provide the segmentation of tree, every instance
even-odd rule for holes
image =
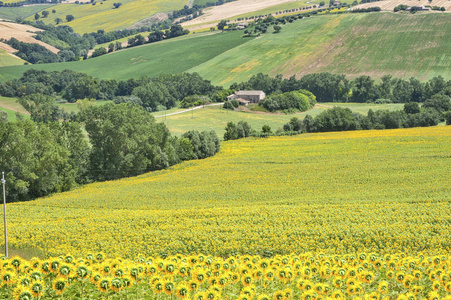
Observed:
[[[48,17],[49,13],[48,11],[42,11],[42,15],[44,19],[45,18]]]
[[[451,125],[451,111],[449,111],[445,113],[445,117],[446,125]]]
[[[41,17],[40,16],[37,12],[34,17],[36,21],[37,20]]]
[[[238,134],[236,125],[232,122],[228,122],[225,128],[224,140],[226,141],[231,140],[238,139]]]
[[[218,30],[221,30],[223,33],[225,26],[227,26],[227,21],[225,20],[221,20],[217,25]]]
[[[281,31],[282,27],[278,25],[275,25],[273,26],[274,30],[275,33],[279,33]]]
[[[164,33],[162,31],[158,30],[151,32],[148,37],[148,41],[149,43],[159,41],[163,39],[164,35]]]
[[[239,121],[236,128],[237,128],[237,137],[240,138],[245,138],[250,136],[251,130],[251,126],[245,121]]]
[[[73,21],[75,19],[73,15],[66,15],[66,18],[67,22]]]
[[[108,53],[113,52],[115,47],[116,46],[112,43],[110,43],[108,47]]]
[[[262,133],[266,134],[270,134],[271,132],[271,127],[268,125],[263,125],[262,128]]]
[[[55,22],[57,25],[63,22],[64,21],[60,18],[55,18]]]
[[[6,111],[0,110],[0,123],[4,123],[8,122],[8,113]]]
[[[168,153],[171,140],[169,131],[163,123],[157,123],[152,115],[141,107],[131,103],[124,103],[120,104],[107,104],[101,107],[91,106],[81,112],[80,119],[85,123],[85,127],[92,145],[90,160],[92,170],[91,177],[97,180],[103,180],[140,174],[152,170],[161,169],[173,164]]]
[[[92,58],[97,57],[102,55],[107,54],[107,52],[106,48],[102,47],[95,49],[91,56]]]
[[[123,4],[121,3],[113,3],[114,8],[117,9]]]
[[[74,172],[70,163],[70,150],[59,142],[55,133],[50,128],[51,125],[43,123],[36,123],[30,120],[20,122],[16,122],[0,123],[0,165],[0,169],[5,171],[6,179],[8,183],[7,198],[11,202],[31,199],[37,197],[48,195],[49,193],[66,191],[75,185],[76,172]],[[80,128],[81,137],[84,139]]]
[[[418,104],[419,103],[414,102],[404,103],[404,111],[408,114],[415,114],[420,112],[420,108]]]
[[[451,110],[451,99],[449,96],[437,94],[433,96],[429,99],[424,102],[423,107],[426,108],[430,108],[435,110],[440,113],[443,113]]]
[[[354,86],[352,89],[352,101],[361,103],[363,102],[372,101],[378,98],[378,92],[374,84],[374,80],[372,80],[370,76],[367,76],[363,75],[354,79],[353,84],[354,82]]]
[[[39,94],[33,94],[23,97],[19,98],[18,101],[30,114],[33,121],[38,122],[46,122],[57,121],[63,117],[63,113],[59,107],[56,104],[55,98],[45,95],[37,93]]]

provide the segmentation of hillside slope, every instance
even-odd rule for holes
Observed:
[[[98,78],[122,80],[130,78],[137,78],[142,75],[155,76],[162,74],[170,74],[183,72],[224,52],[250,40],[241,38],[241,32],[233,32],[229,33],[208,35],[190,35],[120,51],[91,59],[75,62],[44,64],[29,66],[5,67],[0,69],[0,82],[14,78],[19,78],[26,70],[35,69],[51,71],[69,69],[76,71],[83,72]]]
[[[368,14],[346,14],[307,18],[284,26],[280,34],[266,34],[189,70],[196,72],[218,84],[227,86],[234,82],[246,80],[252,75],[260,72],[272,75],[282,74],[286,77],[294,75],[301,76],[305,74],[326,71],[333,73],[343,73],[353,77],[364,74],[378,77],[389,74],[399,77],[415,76],[425,80],[438,74],[451,79],[451,40],[448,35],[451,30],[451,14],[441,14],[404,15],[388,13],[370,13]]]
[[[8,204],[8,232],[11,248],[35,247],[54,255],[65,253],[80,255],[101,251],[105,254],[135,257],[139,252],[146,256],[163,253],[202,253],[208,255],[226,255],[232,253],[261,253],[265,251],[284,253],[299,251],[341,251],[345,253],[373,252],[380,253],[446,253],[451,230],[449,215],[451,195],[447,170],[450,169],[451,126],[422,128],[306,134],[293,137],[273,137],[266,139],[246,139],[224,143],[220,153],[211,158],[183,163],[169,169],[122,180],[91,184],[67,193],[62,193],[28,202]]]
[[[163,73],[170,73],[188,71],[197,73],[216,84],[228,86],[232,83],[246,80],[251,76],[260,72],[272,75],[282,74],[285,78],[294,75],[299,77],[309,73],[323,72],[340,73],[353,77],[365,74],[377,78],[386,74],[407,78],[414,76],[424,80],[439,75],[451,79],[451,40],[448,35],[451,30],[451,14],[424,14],[414,15],[386,13],[367,13],[365,14],[351,14],[329,15],[308,18],[285,25],[280,33],[274,34],[269,32],[255,39],[241,38],[242,32],[223,33],[210,36],[190,36],[121,51],[86,61],[44,65],[0,68],[0,81],[19,77],[26,70],[32,68],[47,70],[57,70],[70,69],[106,79],[118,79],[136,78],[144,74],[151,76]]]
[[[94,1],[94,5],[86,1],[87,4],[59,4],[53,7],[57,13],[52,13],[50,17],[39,19],[46,23],[55,24],[54,18],[59,18],[63,20],[62,25],[68,25],[72,27],[76,33],[82,34],[84,33],[95,32],[100,29],[107,31],[123,29],[134,24],[136,22],[160,12],[168,12],[181,9],[187,2],[187,0],[121,0],[122,5],[118,9],[114,9],[113,2],[101,1]],[[66,15],[73,15],[75,19],[69,22],[66,21]],[[34,16],[30,16],[27,20],[34,21]]]
[[[6,50],[1,49],[4,44],[0,43],[0,66],[8,66],[23,65],[25,61],[24,61],[16,56],[12,55],[5,51]]]

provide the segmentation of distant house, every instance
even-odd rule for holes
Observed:
[[[248,23],[246,22],[241,23],[237,24],[236,28],[239,29],[244,29],[248,27]]]
[[[265,93],[262,91],[236,91],[235,93],[227,97],[228,102],[229,101],[234,99],[238,100],[241,103],[245,105],[249,103],[257,103],[262,100],[265,99]]]
[[[430,11],[430,8],[423,6],[411,6],[413,7],[409,7],[405,10],[409,11],[413,9],[414,8],[418,11]]]

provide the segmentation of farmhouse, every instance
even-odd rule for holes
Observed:
[[[237,24],[236,28],[239,29],[244,29],[248,27],[248,23],[246,22],[241,23]]]
[[[246,105],[249,103],[257,103],[265,98],[265,93],[262,91],[236,91],[235,93],[227,97],[228,102],[229,101],[235,99],[236,99],[241,103]]]

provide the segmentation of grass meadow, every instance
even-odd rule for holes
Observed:
[[[208,106],[204,108],[186,112],[177,115],[165,116],[171,113],[184,110],[182,109],[174,109],[166,111],[152,113],[157,119],[157,121],[162,122],[176,135],[181,135],[185,132],[191,130],[196,130],[200,131],[207,130],[214,130],[222,140],[225,126],[228,122],[232,122],[236,123],[240,121],[245,121],[249,123],[254,130],[261,131],[263,125],[269,125],[274,132],[288,122],[291,118],[296,117],[302,119],[307,115],[315,116],[325,110],[336,106],[347,107],[356,112],[366,115],[369,109],[378,110],[378,109],[395,110],[403,110],[403,104],[387,104],[383,105],[373,104],[341,103],[320,103],[310,110],[306,112],[290,114],[281,114],[257,113],[246,111],[228,111],[218,106]]]
[[[451,78],[451,40],[446,37],[451,28],[451,14],[398,15],[387,13],[369,13],[367,14],[350,14],[328,15],[308,18],[285,25],[279,34],[266,34],[262,36],[190,69],[217,84],[228,86],[232,83],[247,80],[251,76],[260,72],[272,75],[282,74],[286,77],[294,75],[301,76],[305,74],[325,71],[329,72],[346,74],[352,77],[364,74],[377,78],[385,74],[390,74],[396,77],[406,77],[415,76],[422,80],[440,75],[446,78]]]
[[[159,12],[168,12],[180,9],[186,4],[187,0],[172,0],[168,1],[158,0],[123,0],[121,5],[118,9],[114,9],[113,2],[105,1],[95,1],[95,5],[90,4],[59,4],[55,7],[56,13],[51,13],[48,18],[41,18],[42,22],[55,24],[55,18],[61,18],[64,22],[60,25],[68,25],[72,27],[76,33],[82,34],[96,31],[102,29],[108,31],[123,29],[134,24],[134,23]],[[66,15],[72,14],[75,18],[72,22],[66,22]],[[31,15],[28,20],[35,20]]]
[[[6,66],[23,65],[25,61],[17,57],[15,57],[9,54],[4,50],[0,49],[0,66]]]
[[[15,98],[11,98],[5,97],[0,96],[0,110],[5,111],[8,113],[8,120],[11,121],[16,121],[17,119],[15,114],[18,112],[26,119],[30,119],[30,116],[26,110],[18,103],[17,103]]]
[[[20,78],[25,70],[34,69],[51,71],[69,69],[76,71],[85,73],[103,79],[108,79],[125,80],[131,78],[137,78],[143,75],[151,76],[156,76],[160,74],[171,74],[184,72],[197,65],[250,40],[241,38],[241,32],[232,32],[210,35],[191,35],[132,48],[116,52],[84,61],[63,63],[59,63],[0,68],[0,81],[4,81],[16,78]]]
[[[51,8],[54,7],[54,4],[39,4],[41,5],[36,5],[21,7],[1,7],[0,10],[0,17],[1,19],[16,20],[16,18],[22,18],[24,19],[28,17],[33,16],[37,13],[45,9],[45,10],[49,10],[51,13]],[[52,14],[50,14],[51,18]]]

